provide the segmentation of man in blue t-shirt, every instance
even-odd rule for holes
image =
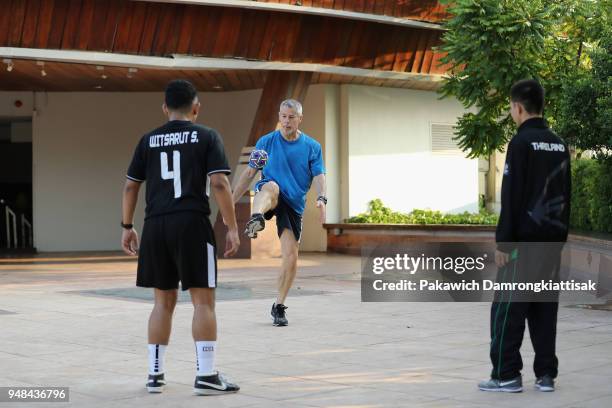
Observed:
[[[247,224],[245,233],[251,238],[256,238],[258,232],[264,229],[266,221],[275,216],[281,245],[282,261],[282,268],[279,280],[279,293],[276,301],[273,305],[271,313],[275,326],[284,326],[288,324],[285,311],[285,299],[296,275],[298,250],[302,229],[302,218],[305,206],[306,195],[313,182],[318,194],[316,204],[320,212],[320,222],[325,223],[326,196],[325,171],[323,163],[321,147],[319,143],[298,129],[303,117],[301,103],[295,100],[290,99],[281,102],[279,115],[280,129],[261,137],[256,144],[256,150],[265,150],[268,155],[268,161],[262,171],[262,178],[256,184],[251,218]],[[259,169],[249,162],[249,167],[243,172],[233,192],[234,204],[243,196]]]

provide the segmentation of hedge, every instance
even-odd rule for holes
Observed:
[[[612,160],[604,161],[599,161],[587,159],[577,159],[572,164],[572,191],[570,221],[571,227],[580,230],[597,232],[612,233]]]
[[[380,199],[375,199],[369,202],[369,208],[367,212],[347,219],[347,223],[369,223],[392,224],[460,224],[483,225],[496,225],[498,217],[497,215],[482,210],[478,213],[445,214],[438,211],[416,209],[407,214],[393,211],[384,205]]]

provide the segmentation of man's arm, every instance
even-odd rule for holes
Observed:
[[[234,189],[232,196],[232,201],[234,204],[238,202],[240,198],[244,195],[248,188],[251,182],[257,173],[258,170],[249,166],[247,166],[246,170],[241,174],[239,179]]]
[[[516,140],[512,140],[508,146],[503,178],[502,183],[500,216],[496,230],[496,240],[497,244],[496,259],[497,266],[504,266],[508,261],[508,255],[513,248],[512,243],[517,241],[516,230],[517,224],[520,217],[520,213],[523,200],[525,180],[525,169],[526,153],[525,146]]]
[[[122,224],[133,224],[133,219],[136,205],[141,184],[132,180],[127,179],[124,186],[122,200]],[[128,229],[123,228],[122,237],[122,248],[127,255],[136,255],[138,248],[138,235],[134,228]]]
[[[323,200],[319,200],[320,197],[326,197],[326,183],[325,174],[323,173],[314,177],[313,183],[317,192],[317,200],[316,205],[318,209],[319,207],[320,213],[320,220],[321,224],[325,223],[326,217],[326,204]]]
[[[226,174],[222,173],[215,173],[210,175],[210,184],[213,191],[223,219],[228,229],[226,236],[226,245],[224,255],[226,257],[233,255],[238,251],[240,243],[235,213],[230,184]]]

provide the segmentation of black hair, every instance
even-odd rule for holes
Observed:
[[[178,111],[188,111],[191,107],[197,95],[196,89],[192,83],[186,80],[180,79],[170,81],[165,90],[165,103],[168,109]]]
[[[533,79],[527,79],[516,82],[512,87],[510,93],[512,102],[521,103],[525,109],[530,114],[543,114],[545,92],[544,89],[539,82]]]

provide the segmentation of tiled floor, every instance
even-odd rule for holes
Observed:
[[[558,351],[560,374],[556,393],[539,393],[531,388],[533,352],[527,336],[523,344],[525,393],[515,395],[480,393],[476,388],[477,381],[486,377],[490,370],[488,357],[489,305],[485,303],[360,303],[359,258],[339,255],[303,254],[294,293],[287,302],[290,326],[281,328],[272,327],[268,315],[273,296],[279,259],[262,261],[220,260],[220,280],[229,288],[248,288],[238,296],[229,296],[217,303],[219,334],[218,368],[242,386],[240,394],[220,397],[196,397],[191,394],[195,363],[190,330],[192,306],[187,302],[178,303],[171,341],[166,356],[167,391],[160,395],[147,395],[144,385],[147,370],[146,323],[150,309],[145,289],[132,298],[136,263],[118,254],[64,254],[26,259],[0,259],[0,386],[70,386],[70,404],[37,404],[33,406],[110,407],[235,407],[264,408],[287,407],[420,407],[427,408],[458,407],[560,407],[603,408],[612,406],[612,312],[560,307],[558,329]]]

